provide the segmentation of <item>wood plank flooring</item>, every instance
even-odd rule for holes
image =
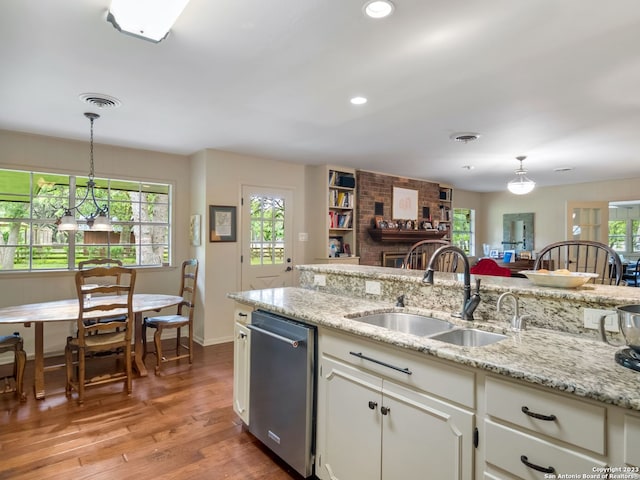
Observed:
[[[153,356],[146,358],[151,373],[147,378],[134,378],[132,396],[127,396],[121,383],[87,388],[84,406],[78,406],[75,396],[70,401],[64,395],[64,370],[48,372],[46,376],[47,397],[39,402],[33,396],[33,361],[28,362],[25,383],[29,389],[27,402],[21,405],[13,394],[0,395],[0,480],[134,479],[138,480],[155,479],[301,480],[299,476],[270,452],[247,431],[232,409],[233,347],[230,343],[208,347],[195,346],[194,364],[189,366],[187,362],[168,364],[162,376],[156,377],[152,372]],[[100,362],[115,362],[115,358],[107,357]]]

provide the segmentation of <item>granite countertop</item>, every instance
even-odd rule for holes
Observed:
[[[510,332],[505,321],[504,328],[484,322],[467,322],[451,317],[448,313],[408,307],[404,308],[394,307],[393,303],[324,293],[302,288],[288,287],[230,293],[228,297],[239,302],[311,323],[359,335],[366,338],[476,368],[602,402],[640,411],[640,373],[618,365],[613,358],[619,348],[591,339],[541,328],[531,328],[518,333]],[[417,313],[444,319],[461,326],[471,326],[507,334],[507,339],[487,346],[477,347],[462,347],[366,324],[347,318],[363,314],[391,310]]]

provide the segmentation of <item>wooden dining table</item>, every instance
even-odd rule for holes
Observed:
[[[34,387],[34,392],[36,399],[43,399],[45,395],[45,387],[44,374],[47,367],[44,366],[44,324],[50,322],[77,321],[79,310],[78,298],[70,299],[12,306],[0,308],[0,324],[23,324],[28,327],[35,324]],[[133,366],[141,376],[147,376],[148,373],[143,361],[142,326],[144,312],[156,311],[179,304],[183,300],[180,296],[160,294],[133,294],[134,326],[134,339]],[[84,319],[98,317],[105,312],[85,312]],[[101,300],[108,301],[106,296]]]

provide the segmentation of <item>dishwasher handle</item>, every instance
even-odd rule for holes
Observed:
[[[247,329],[248,328],[255,331],[269,336],[289,344],[291,347],[296,348],[300,345],[300,340],[291,339],[272,332],[261,328],[252,324],[247,325]]]

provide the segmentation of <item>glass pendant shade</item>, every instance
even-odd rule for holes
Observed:
[[[522,162],[526,157],[522,156],[517,158],[520,162],[520,167],[515,172],[516,178],[510,181],[507,186],[510,192],[518,195],[522,195],[530,193],[535,187],[535,182],[526,176],[527,170],[522,167]]]
[[[111,231],[112,227],[108,218],[104,215],[99,215],[93,219],[93,224],[89,227],[94,231]]]
[[[78,230],[78,226],[77,222],[75,218],[71,213],[67,211],[63,217],[60,220],[56,228],[60,231],[74,231]]]

